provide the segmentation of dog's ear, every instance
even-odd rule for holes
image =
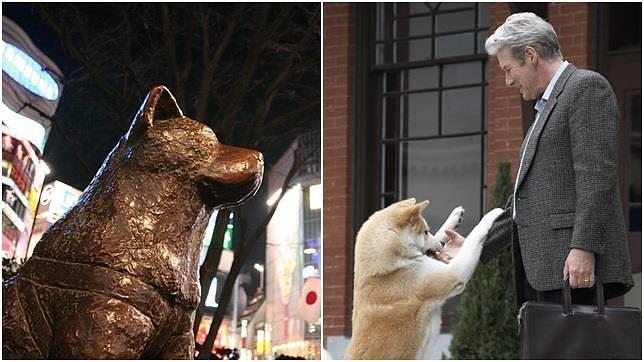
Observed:
[[[398,221],[399,226],[403,227],[407,225],[416,223],[421,216],[421,212],[428,206],[429,202],[426,200],[416,204],[414,199],[414,202],[410,204],[412,205],[406,204],[401,212]]]
[[[410,199],[403,200],[393,204],[392,205],[407,207],[412,206],[416,203],[416,199],[414,198],[408,198]]]
[[[406,211],[410,218],[416,219],[415,218],[420,216],[423,210],[429,205],[429,202],[430,201],[426,200],[408,207]]]
[[[136,137],[144,132],[153,126],[154,122],[167,119],[184,116],[171,92],[164,85],[160,85],[152,88],[147,95],[133,121],[127,138]]]
[[[429,201],[427,200],[425,200],[415,205],[416,209],[417,207],[418,209],[419,214],[423,210],[429,205]]]

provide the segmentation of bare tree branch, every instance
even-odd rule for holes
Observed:
[[[240,105],[246,92],[248,85],[258,63],[259,59],[259,53],[261,52],[266,41],[287,18],[291,10],[292,6],[284,5],[273,22],[269,24],[263,31],[257,31],[255,39],[251,47],[251,51],[244,64],[230,100],[226,109],[222,129],[228,133],[228,140],[232,134],[233,126],[240,108]],[[261,7],[258,15],[260,23],[260,29],[263,29],[267,19],[270,7],[269,4],[264,3]]]
[[[205,67],[198,93],[197,108],[197,117],[201,119],[205,117],[207,106],[207,99],[211,96],[209,89],[221,58],[228,46],[232,38],[232,36],[236,28],[238,19],[243,10],[243,6],[238,3],[235,8],[233,15],[228,21],[227,28],[212,58],[208,59],[207,56],[210,45],[204,46],[204,67]],[[207,36],[208,18],[204,16],[203,25],[204,40]]]

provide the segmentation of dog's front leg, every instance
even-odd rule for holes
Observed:
[[[449,264],[450,269],[454,271],[458,278],[458,282],[455,288],[450,295],[450,297],[461,293],[464,289],[466,284],[471,277],[478,263],[482,248],[484,242],[488,232],[494,221],[504,210],[497,208],[487,213],[467,237],[458,253]]]

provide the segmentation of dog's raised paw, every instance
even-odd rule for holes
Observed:
[[[464,216],[465,208],[464,210],[463,206],[457,206],[452,212],[448,218],[447,223],[448,228],[452,229],[456,229],[462,224]]]

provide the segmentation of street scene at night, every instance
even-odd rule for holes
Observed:
[[[47,324],[29,315],[24,326],[19,312],[7,303],[3,309],[3,358],[112,358],[231,359],[320,358],[321,179],[320,128],[321,7],[319,3],[288,4],[216,3],[175,4],[169,3],[59,4],[3,3],[3,249],[3,283],[37,293],[24,296],[32,308],[44,311]],[[5,289],[2,300],[10,298],[14,289]],[[141,287],[153,294],[144,299]],[[31,340],[22,328],[30,328]]]

